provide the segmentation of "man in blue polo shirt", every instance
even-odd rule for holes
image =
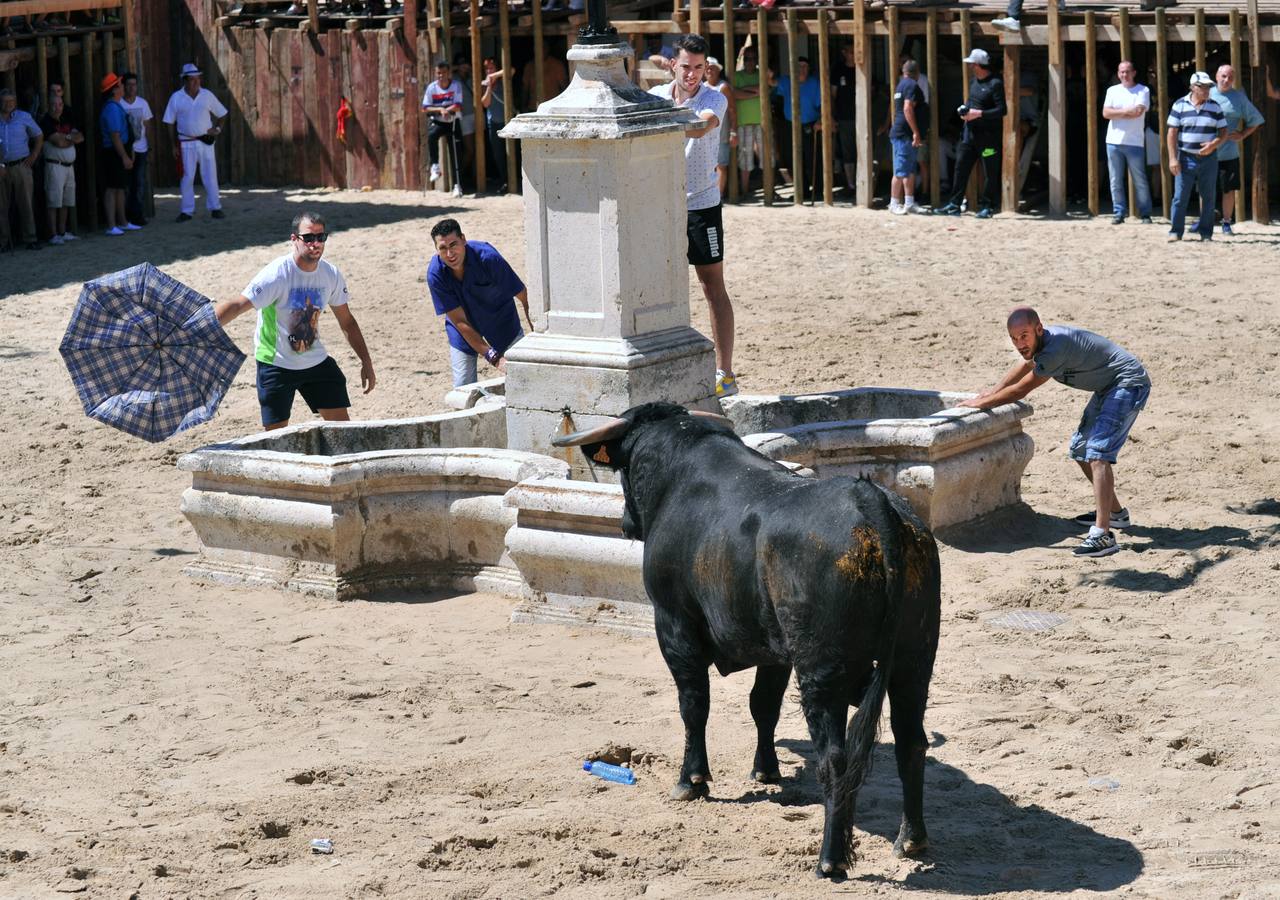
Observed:
[[[1240,185],[1241,149],[1243,142],[1266,121],[1244,92],[1235,86],[1235,73],[1232,65],[1224,64],[1216,71],[1216,83],[1210,92],[1210,98],[1220,106],[1226,119],[1227,138],[1218,152],[1219,180],[1219,191],[1222,214],[1222,234],[1231,236],[1236,204],[1236,198]]]
[[[809,185],[815,184],[815,166],[813,132],[821,117],[821,84],[819,78],[810,77],[810,66],[807,58],[802,56],[797,58],[797,67],[799,94],[799,112],[802,134],[802,161],[791,161],[797,183],[802,178],[806,178]],[[782,98],[784,117],[789,126],[794,117],[791,100],[791,80],[787,75],[779,78],[773,93]],[[784,150],[789,150],[791,142],[782,140]]]
[[[427,281],[436,314],[445,316],[454,387],[477,381],[477,356],[483,356],[489,364],[505,373],[505,353],[524,333],[513,300],[519,301],[531,330],[526,287],[493,245],[483,242],[466,240],[456,219],[443,219],[430,231],[436,251],[428,267]]]
[[[1173,105],[1166,122],[1170,173],[1176,178],[1168,241],[1175,242],[1183,239],[1186,212],[1193,188],[1199,193],[1202,213],[1196,229],[1202,241],[1212,240],[1218,169],[1217,149],[1226,140],[1226,119],[1220,106],[1209,97],[1214,81],[1206,72],[1197,71],[1191,76],[1189,94],[1178,99]]]

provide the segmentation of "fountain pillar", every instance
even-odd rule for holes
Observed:
[[[568,52],[577,70],[565,92],[510,122],[501,135],[522,140],[528,291],[536,329],[507,352],[506,403],[508,447],[566,459],[577,477],[591,478],[580,452],[552,449],[550,442],[570,414],[573,429],[588,428],[641,403],[658,400],[718,411],[714,393],[713,344],[690,326],[683,143],[685,128],[698,122],[692,113],[637,88],[624,67],[634,51],[625,43],[582,42]]]

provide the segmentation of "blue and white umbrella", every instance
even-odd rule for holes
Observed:
[[[146,263],[85,283],[59,349],[88,416],[148,441],[158,442],[210,419],[245,358],[218,323],[209,299]]]

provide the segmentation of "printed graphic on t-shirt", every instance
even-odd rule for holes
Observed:
[[[319,290],[312,288],[292,288],[285,303],[283,323],[287,330],[289,346],[296,353],[303,353],[311,349],[318,337],[318,322],[324,303]]]

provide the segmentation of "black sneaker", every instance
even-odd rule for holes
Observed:
[[[960,206],[954,203],[947,203],[947,204],[932,211],[934,215],[960,216],[962,211]]]
[[[192,216],[186,213],[180,213],[175,221],[179,223],[185,222],[191,220]]]
[[[1111,514],[1110,527],[1121,531],[1131,526],[1128,508],[1124,508]],[[1096,510],[1091,511],[1075,516],[1072,521],[1083,526],[1092,526],[1096,520]]]
[[[1112,532],[1109,531],[1096,537],[1086,537],[1073,551],[1073,556],[1086,557],[1102,557],[1116,553],[1120,549]]]
[[[217,209],[210,211],[211,218],[216,219],[221,219],[225,218],[225,215],[221,209]]]
[[[1125,216],[1116,214],[1112,219],[1110,224],[1114,225],[1121,225],[1125,220]]]
[[[1142,224],[1149,225],[1153,224],[1153,220],[1152,220],[1151,216],[1143,216],[1141,219]]]

